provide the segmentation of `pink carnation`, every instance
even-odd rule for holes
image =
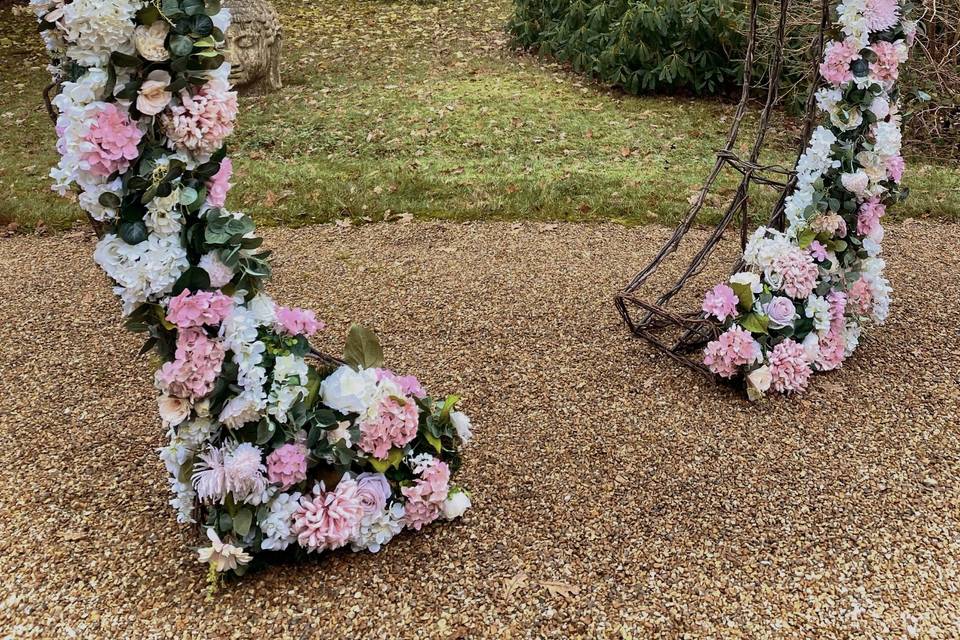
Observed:
[[[817,286],[818,269],[811,254],[798,249],[784,253],[775,260],[773,267],[783,278],[782,290],[792,297],[799,299],[807,298]]]
[[[832,329],[826,335],[821,337],[819,341],[819,352],[817,363],[820,370],[825,371],[830,371],[840,367],[845,357],[845,351],[846,347],[844,338],[842,332]]]
[[[215,326],[220,324],[229,314],[233,307],[233,299],[219,292],[200,291],[193,293],[188,290],[184,290],[177,296],[169,301],[166,319],[180,328],[200,327],[204,325]]]
[[[434,459],[421,474],[412,486],[402,487],[401,492],[407,498],[405,519],[406,525],[418,531],[424,526],[437,519],[442,505],[449,495],[449,485],[450,473],[449,466],[441,460]]]
[[[873,305],[873,297],[870,285],[867,280],[862,277],[851,286],[849,293],[849,303],[853,305],[854,309],[862,315],[867,315],[871,313]]]
[[[172,396],[194,400],[200,399],[211,392],[220,373],[225,353],[223,346],[218,340],[210,339],[201,328],[187,328],[179,330],[177,338],[174,361],[166,362],[156,374],[156,382],[163,392]]]
[[[732,377],[737,373],[738,367],[758,362],[762,359],[762,350],[760,344],[753,338],[751,333],[738,325],[735,325],[719,336],[717,340],[711,342],[706,346],[704,361],[711,371],[722,377],[728,378]]]
[[[860,207],[858,215],[857,229],[857,233],[862,236],[868,236],[874,232],[879,224],[880,219],[885,213],[885,207],[876,197],[863,203]]]
[[[899,155],[888,157],[885,162],[885,165],[888,177],[897,184],[900,184],[905,170],[905,162],[903,157]]]
[[[835,41],[828,44],[826,48],[823,61],[820,66],[820,73],[826,81],[836,86],[841,86],[853,80],[854,76],[850,65],[860,57],[860,48],[855,39],[849,38],[841,42]]]
[[[303,496],[293,516],[292,532],[296,535],[299,544],[312,553],[340,547],[346,544],[358,529],[364,513],[358,483],[348,475],[344,475],[334,491],[326,491],[322,485],[315,488],[313,496]]]
[[[791,339],[787,339],[774,347],[770,355],[770,364],[772,380],[772,387],[777,391],[783,393],[801,392],[805,390],[811,374],[810,364],[803,346],[799,343]]]
[[[866,26],[871,32],[884,31],[896,25],[900,17],[898,0],[866,0],[865,5],[864,17],[866,21]]]
[[[280,485],[281,490],[286,490],[307,478],[307,452],[304,446],[300,444],[287,443],[272,452],[266,459],[268,479],[271,483]]]
[[[411,375],[405,376],[400,376],[387,369],[379,368],[375,370],[377,381],[389,380],[399,386],[403,393],[406,395],[421,399],[426,397],[426,391],[416,377]]]
[[[736,309],[738,302],[738,298],[732,288],[723,283],[717,285],[710,291],[706,295],[702,307],[704,312],[715,317],[723,323],[728,317],[732,317],[736,315]]]
[[[301,335],[310,336],[314,334],[325,327],[324,323],[318,322],[313,311],[296,308],[284,307],[276,307],[276,316],[277,322],[284,333],[293,336]]]
[[[96,120],[91,126],[85,137],[92,149],[84,155],[84,159],[90,166],[91,173],[100,176],[108,176],[115,172],[124,172],[130,167],[130,162],[139,156],[138,145],[142,137],[143,133],[124,111],[118,108],[116,104],[110,102],[101,108]]]
[[[233,169],[231,158],[224,158],[220,163],[220,167],[216,174],[214,174],[206,184],[207,188],[207,201],[210,206],[215,207],[221,207],[225,206],[227,194],[232,185],[229,181],[232,175]]]
[[[359,448],[379,459],[385,459],[392,447],[402,447],[414,439],[417,433],[419,417],[418,408],[412,399],[399,400],[391,396],[380,401],[375,413],[372,417],[364,418],[360,423],[361,438],[359,444]]]
[[[238,109],[236,93],[228,90],[224,83],[214,80],[201,87],[193,96],[186,89],[180,92],[180,105],[173,105],[162,117],[165,132],[177,149],[204,155],[211,154],[221,147],[225,139],[232,133]]]
[[[871,78],[887,86],[891,86],[898,78],[899,74],[899,54],[895,44],[885,41],[877,41],[870,48],[877,55],[877,60],[870,63],[870,72]]]

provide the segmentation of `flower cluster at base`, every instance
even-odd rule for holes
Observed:
[[[750,399],[760,399],[770,391],[787,394],[805,392],[812,372],[835,370],[856,349],[865,323],[883,324],[889,311],[891,288],[883,273],[885,264],[880,255],[884,231],[880,221],[888,207],[907,196],[900,184],[904,169],[896,84],[900,64],[905,62],[916,33],[916,24],[907,18],[913,7],[897,0],[844,0],[836,8],[840,39],[827,43],[820,71],[827,84],[816,93],[817,103],[827,122],[814,131],[806,151],[797,162],[797,185],[785,201],[786,231],[762,227],[754,233],[744,249],[744,269],[706,294],[702,311],[724,324],[724,332],[704,349],[704,362],[713,373],[725,378],[744,377]]]
[[[238,108],[223,53],[230,15],[216,0],[31,0],[52,61],[50,70],[60,90],[54,101],[60,163],[50,174],[59,193],[77,192],[79,203],[102,232],[94,258],[114,282],[129,329],[149,334],[144,350],[154,350],[164,362],[156,374],[160,413],[171,439],[160,455],[168,470],[179,522],[202,522],[212,545],[199,551],[213,571],[244,573],[257,553],[294,547],[315,553],[348,545],[353,549],[376,551],[404,528],[418,529],[435,520],[456,518],[470,506],[469,495],[450,481],[471,431],[468,418],[456,410],[456,396],[439,402],[429,398],[415,378],[401,377],[384,368],[377,338],[360,327],[351,328],[342,367],[314,357],[307,338],[323,328],[312,312],[277,305],[261,289],[271,269],[250,217],[224,209],[233,168],[224,145],[233,128]]]

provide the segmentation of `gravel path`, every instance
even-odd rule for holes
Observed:
[[[775,400],[758,407],[656,356],[618,324],[611,297],[668,234],[667,229],[523,224],[326,226],[265,233],[277,253],[274,295],[287,303],[314,307],[330,326],[320,345],[336,351],[352,319],[381,333],[390,366],[417,374],[436,393],[463,391],[477,432],[460,479],[474,492],[475,507],[463,521],[400,537],[378,555],[329,554],[307,565],[276,566],[251,576],[204,602],[204,570],[189,547],[200,541],[174,520],[155,448],[162,443],[147,358],[134,358],[140,340],[120,329],[118,306],[93,261],[88,236],[0,239],[0,637],[188,637],[349,638],[960,637],[960,243],[958,227],[916,223],[890,228],[887,245],[897,297],[889,325],[871,333],[859,353],[837,373],[817,377],[811,393],[794,402]]]

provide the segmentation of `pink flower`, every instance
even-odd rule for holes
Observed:
[[[449,494],[449,485],[450,473],[449,466],[441,460],[433,459],[412,486],[402,487],[401,492],[407,498],[405,519],[406,525],[418,531],[423,527],[439,517],[442,506]]]
[[[787,339],[774,347],[770,355],[770,364],[772,379],[772,387],[777,391],[783,393],[803,392],[806,388],[811,374],[811,368],[805,351],[802,345],[791,339]]]
[[[738,367],[762,361],[762,350],[760,344],[753,338],[751,333],[738,325],[735,325],[719,336],[717,340],[711,342],[706,346],[704,361],[711,371],[722,377],[728,378],[732,377],[737,373]]]
[[[386,504],[392,493],[390,484],[386,477],[380,473],[362,473],[356,477],[359,498],[364,510],[364,514],[368,516],[381,513],[386,508]]]
[[[229,181],[232,175],[233,169],[231,158],[224,158],[220,163],[219,170],[210,179],[206,184],[207,188],[207,201],[210,206],[215,207],[222,207],[225,205],[227,194],[232,185]]]
[[[809,296],[815,288],[817,283],[818,269],[811,255],[807,252],[798,249],[791,251],[787,251],[775,260],[773,267],[783,278],[782,289],[791,297],[801,299]]]
[[[860,48],[857,42],[852,37],[841,42],[835,41],[828,44],[825,51],[824,60],[820,66],[820,73],[826,81],[836,86],[841,86],[853,80],[854,76],[850,65],[860,57]]]
[[[389,397],[380,401],[373,416],[364,418],[360,423],[361,438],[359,444],[359,448],[379,459],[385,459],[392,447],[402,447],[414,439],[417,433],[419,418],[418,408],[412,398],[400,399]]]
[[[233,307],[233,300],[219,291],[215,292],[201,291],[194,293],[185,290],[169,301],[166,319],[180,328],[200,327],[204,325],[217,326],[229,315]]]
[[[411,375],[405,376],[400,376],[389,370],[381,368],[375,370],[377,381],[389,380],[398,385],[404,394],[422,399],[427,395],[425,390],[417,378]]]
[[[869,315],[873,307],[873,297],[871,287],[867,280],[861,276],[850,288],[848,302],[862,315]]]
[[[827,259],[827,249],[820,241],[813,240],[808,248],[808,250],[813,258],[818,261],[823,261]]]
[[[768,317],[771,328],[783,328],[788,326],[792,326],[797,314],[795,305],[789,298],[781,296],[776,296],[765,306],[764,310]]]
[[[156,374],[156,381],[161,390],[168,395],[195,400],[202,398],[211,392],[220,373],[225,353],[223,346],[218,340],[211,340],[201,328],[184,328],[178,332],[174,360],[163,364]]]
[[[898,79],[899,73],[898,67],[900,62],[899,55],[896,45],[886,41],[877,41],[870,48],[877,55],[877,60],[870,63],[870,74],[871,78],[886,86],[890,86]]]
[[[215,80],[203,85],[193,96],[186,89],[180,92],[180,105],[174,105],[161,117],[166,134],[177,149],[203,155],[211,154],[222,146],[224,140],[232,133],[237,113],[237,95],[225,83]]]
[[[846,347],[844,338],[842,332],[831,329],[826,335],[821,337],[819,341],[819,352],[816,364],[821,371],[830,371],[839,368],[845,358],[845,351]]]
[[[268,480],[272,483],[280,485],[281,490],[286,490],[307,478],[307,452],[303,444],[287,443],[273,451],[266,459]]]
[[[281,330],[285,333],[291,336],[304,335],[309,337],[326,326],[322,323],[317,321],[313,311],[296,308],[284,307],[276,307],[276,318]]]
[[[84,159],[90,166],[91,173],[98,176],[108,176],[115,172],[124,172],[130,167],[130,162],[139,156],[138,145],[144,133],[129,118],[126,112],[118,108],[116,104],[109,103],[100,108],[99,114],[84,139],[93,148],[85,154]]]
[[[161,70],[156,70],[149,73],[145,81],[141,85],[136,103],[137,109],[145,115],[154,116],[164,110],[172,98],[172,93],[166,89],[172,80],[168,72]]]
[[[723,283],[717,285],[710,291],[706,295],[702,307],[703,311],[709,315],[716,317],[719,321],[724,322],[727,318],[735,316],[738,302],[738,298],[732,288]]]
[[[340,547],[346,544],[358,529],[364,512],[357,482],[347,474],[341,480],[334,491],[326,491],[323,485],[318,485],[314,490],[313,496],[303,496],[293,516],[292,532],[296,535],[299,544],[312,553]]]
[[[885,214],[885,207],[876,197],[863,203],[860,207],[858,215],[857,229],[857,233],[862,236],[869,236],[876,229],[881,217]]]
[[[847,294],[840,291],[833,291],[825,297],[830,304],[831,331],[838,332],[842,332],[845,325],[845,313],[847,301]]]
[[[871,32],[884,31],[896,25],[900,17],[898,0],[866,0],[865,5],[864,17],[866,21],[866,26]]]
[[[889,179],[893,180],[896,184],[900,184],[905,168],[905,162],[902,156],[898,155],[888,157],[885,162],[886,169]]]

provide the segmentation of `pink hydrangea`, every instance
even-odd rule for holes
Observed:
[[[847,300],[847,294],[840,291],[833,291],[827,295],[826,299],[830,305],[831,331],[841,333],[845,325],[845,316]]]
[[[820,241],[813,240],[808,248],[811,256],[817,261],[823,261],[827,259],[827,249]]]
[[[344,475],[334,491],[326,491],[322,484],[316,487],[312,496],[302,496],[298,506],[293,515],[292,531],[297,537],[299,545],[311,552],[319,552],[344,546],[357,531],[364,513],[364,506],[361,500],[358,483],[348,475]]]
[[[220,163],[220,167],[216,174],[211,177],[206,184],[207,188],[207,201],[210,206],[219,208],[225,206],[227,194],[232,185],[229,181],[232,175],[233,169],[231,158],[224,158]]]
[[[772,388],[779,392],[784,393],[803,392],[806,388],[812,371],[805,350],[801,344],[791,339],[787,339],[775,346],[770,355],[770,365],[772,380]]]
[[[899,3],[898,0],[866,0],[864,15],[867,27],[871,32],[884,31],[896,25],[900,17]]]
[[[871,313],[873,306],[873,297],[871,288],[869,282],[861,276],[850,288],[848,302],[853,305],[854,309],[862,315],[867,315]]]
[[[220,292],[199,291],[195,293],[185,290],[169,301],[166,320],[181,328],[199,327],[204,325],[217,326],[230,314],[234,304],[232,298]]]
[[[799,299],[807,298],[813,291],[817,285],[818,269],[813,258],[809,253],[796,248],[793,250],[785,252],[774,261],[773,268],[783,277],[782,290],[792,297]]]
[[[156,374],[156,381],[161,390],[168,395],[195,400],[202,398],[211,392],[220,373],[225,353],[224,349],[220,341],[209,338],[201,328],[185,328],[178,332],[174,360],[163,364]]]
[[[867,236],[873,233],[876,229],[882,216],[885,214],[885,207],[876,197],[863,203],[860,207],[858,215],[857,229],[857,233],[862,236]]]
[[[421,472],[420,477],[410,486],[401,488],[402,495],[407,498],[405,520],[407,526],[419,531],[422,527],[437,519],[440,513],[442,505],[449,495],[449,485],[450,473],[449,466],[441,460],[435,459]]]
[[[421,399],[426,397],[426,391],[416,377],[411,375],[405,376],[400,376],[387,369],[379,368],[375,370],[377,381],[387,380],[391,381],[401,388],[404,395],[412,396]]]
[[[84,156],[84,160],[89,164],[91,173],[98,176],[108,176],[115,172],[126,172],[131,162],[139,156],[138,146],[144,134],[134,122],[130,120],[126,112],[113,103],[108,103],[101,108],[95,122],[90,127],[84,139],[91,148]]]
[[[313,311],[296,308],[284,307],[276,307],[276,319],[280,329],[285,333],[292,336],[302,335],[311,336],[326,326],[317,320]]]
[[[760,344],[753,338],[751,333],[736,324],[718,337],[718,339],[709,343],[705,350],[704,362],[711,371],[722,377],[728,378],[733,377],[741,366],[758,362],[762,359],[762,350]]]
[[[364,510],[364,514],[368,516],[378,514],[384,511],[387,501],[392,494],[390,484],[386,477],[380,473],[362,473],[356,477],[359,498]]]
[[[820,66],[820,73],[826,81],[836,86],[841,86],[853,80],[854,76],[850,65],[860,57],[860,48],[856,40],[851,37],[843,41],[835,41],[828,44],[826,48],[823,61]]]
[[[870,48],[876,55],[877,59],[870,63],[870,74],[871,78],[887,86],[891,86],[899,78],[899,71],[900,55],[896,46],[892,43],[885,41],[877,41]]]
[[[732,288],[722,283],[717,285],[710,291],[706,295],[702,305],[703,311],[723,322],[729,317],[735,317],[738,302],[738,298]]]
[[[215,80],[204,85],[192,96],[188,90],[180,91],[180,105],[173,105],[162,117],[165,133],[177,149],[203,155],[210,155],[221,147],[224,141],[233,131],[238,108],[237,103],[237,93],[228,90],[227,84]]]
[[[900,155],[888,157],[885,162],[885,166],[889,179],[893,180],[896,184],[900,184],[905,170],[905,163],[904,158]]]
[[[280,485],[281,490],[286,490],[307,478],[307,450],[302,444],[287,443],[273,451],[266,459],[268,480],[272,483]]]
[[[380,401],[373,415],[365,418],[359,424],[361,435],[359,448],[379,459],[385,459],[392,447],[402,447],[414,439],[417,433],[419,413],[414,400],[389,397]]]
[[[818,368],[823,371],[830,371],[840,367],[845,357],[846,346],[844,337],[841,331],[831,329],[828,333],[820,338],[819,343],[819,349],[817,363]]]

